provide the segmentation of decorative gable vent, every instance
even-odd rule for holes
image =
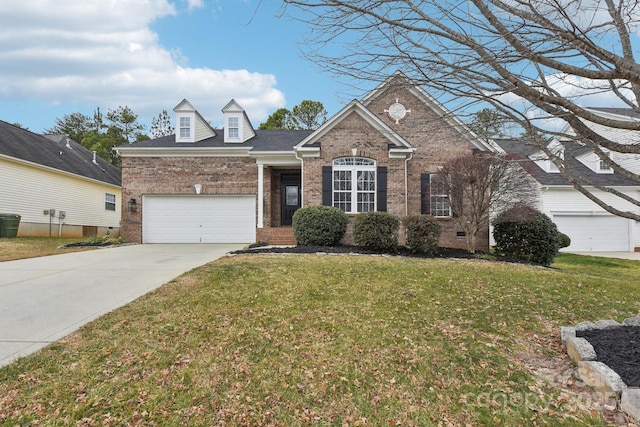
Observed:
[[[224,120],[224,143],[242,143],[254,137],[255,136],[255,132],[244,109],[233,99],[222,109]]]

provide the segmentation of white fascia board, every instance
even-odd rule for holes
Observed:
[[[389,153],[388,154],[390,159],[406,159],[416,151],[416,149],[412,147],[410,148],[393,148],[389,149]]]
[[[32,162],[1,154],[0,153],[0,158],[17,164],[56,173],[62,175],[102,185],[118,189],[121,189],[121,186],[80,175],[69,172],[59,169]]]
[[[249,151],[254,147],[115,147],[116,152],[123,157],[249,157]]]
[[[249,153],[251,157],[256,159],[256,164],[260,165],[261,164],[267,166],[286,166],[299,167],[301,164],[301,160],[295,157],[295,152],[291,151],[287,152],[255,152],[253,151]]]
[[[320,147],[297,147],[299,148],[295,148],[295,153],[299,154],[301,157],[306,158],[315,158],[320,157]]]

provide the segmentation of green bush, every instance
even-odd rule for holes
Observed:
[[[411,215],[404,218],[403,222],[405,227],[406,237],[406,243],[412,253],[422,253],[433,254],[437,251],[438,245],[438,239],[441,231],[441,227],[432,215]]]
[[[495,250],[497,254],[511,257],[548,266],[552,263],[559,250],[559,233],[556,226],[548,216],[534,209],[518,207],[517,213],[511,210],[499,216],[494,222],[494,230],[493,235],[496,243]]]
[[[560,250],[562,248],[569,247],[571,243],[571,240],[569,236],[565,234],[560,232],[558,237],[559,239],[559,246]]]
[[[311,206],[298,209],[294,214],[292,220],[293,231],[298,245],[310,246],[313,245],[332,246],[338,244],[346,232],[348,222],[348,218],[345,212],[335,207],[325,206]]]
[[[353,237],[355,244],[371,250],[389,252],[397,252],[398,246],[398,231],[400,223],[399,219],[394,215],[384,212],[370,212],[358,214],[354,219],[353,226]]]

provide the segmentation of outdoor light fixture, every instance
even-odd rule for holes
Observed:
[[[202,185],[200,184],[195,184],[194,186],[196,194],[200,194],[202,189]]]
[[[131,198],[128,202],[128,211],[131,212],[136,212],[137,210],[137,203],[135,198]]]

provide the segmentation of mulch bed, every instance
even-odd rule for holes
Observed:
[[[623,326],[614,328],[602,329],[584,330],[576,332],[576,336],[585,338],[593,347],[596,353],[596,360],[605,364],[618,374],[628,387],[640,387],[640,326]]]
[[[235,254],[248,254],[263,253],[282,254],[287,253],[310,254],[320,253],[339,254],[352,254],[375,255],[400,256],[419,258],[458,259],[490,259],[507,262],[532,265],[540,265],[525,261],[486,253],[479,251],[475,253],[470,253],[464,249],[439,247],[436,252],[431,254],[419,253],[413,253],[407,247],[399,246],[395,252],[384,252],[368,250],[358,246],[340,245],[332,246],[266,246],[253,245],[246,249],[231,252]]]

